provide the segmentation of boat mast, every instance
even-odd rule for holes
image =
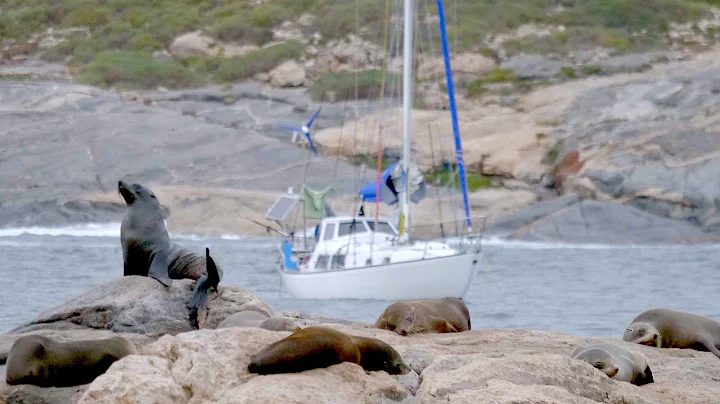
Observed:
[[[413,75],[413,22],[414,0],[404,0],[404,32],[403,51],[404,55],[403,68],[403,141],[402,164],[402,193],[400,202],[402,211],[400,216],[399,237],[400,242],[405,242],[409,237],[407,229],[407,223],[409,219],[409,191],[408,182],[410,151],[410,134],[412,101],[413,93],[412,83]]]
[[[458,121],[457,107],[456,107],[454,87],[446,28],[446,24],[443,0],[437,0],[443,54],[445,65],[447,87],[451,112],[453,130],[456,149],[456,158],[463,197],[468,232],[472,231],[472,224],[470,216],[470,205],[468,199],[467,181],[465,171],[462,146]]]

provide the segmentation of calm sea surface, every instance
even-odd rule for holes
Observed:
[[[626,324],[642,311],[654,307],[678,309],[720,319],[720,246],[690,246],[639,248],[616,248],[597,246],[578,247],[506,243],[495,241],[485,244],[481,268],[465,299],[471,312],[473,328],[510,329],[534,329],[590,336],[621,336]],[[122,260],[119,236],[87,231],[74,235],[36,235],[0,230],[0,278],[4,284],[0,296],[0,333],[33,319],[39,313],[99,284],[122,276]],[[277,242],[266,239],[234,240],[177,238],[173,240],[201,253],[207,245],[225,272],[222,284],[241,286],[255,291],[274,308],[281,311],[299,311],[345,319],[372,322],[389,303],[384,301],[335,300],[329,301],[307,301],[293,299],[281,289],[280,277],[275,270]]]

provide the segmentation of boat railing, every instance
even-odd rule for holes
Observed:
[[[413,239],[440,241],[451,243],[456,245],[461,248],[470,247],[480,247],[481,239],[485,229],[487,216],[481,215],[469,218],[471,219],[464,218],[427,223],[413,224],[409,227],[409,233]]]

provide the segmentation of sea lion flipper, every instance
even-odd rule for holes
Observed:
[[[168,255],[164,252],[158,252],[154,254],[148,273],[148,276],[153,278],[157,280],[165,286],[170,288],[172,281],[168,274],[169,262]]]
[[[720,358],[720,351],[710,339],[706,339],[706,340],[701,341],[706,347],[708,350],[719,358]]]
[[[427,320],[430,325],[430,329],[435,331],[439,333],[452,333],[459,332],[453,325],[443,318],[435,317],[428,317]]]
[[[443,324],[445,331],[443,332],[452,333],[459,332],[455,327],[446,320],[444,320],[444,324]]]
[[[221,277],[221,272],[210,255],[209,254],[209,248],[206,248],[206,272],[202,277],[198,279],[190,296],[187,307],[191,310],[190,317],[194,327],[198,328],[197,319],[198,310],[205,310],[210,289],[214,288],[216,291]]]

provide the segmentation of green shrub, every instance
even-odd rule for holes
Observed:
[[[516,76],[513,70],[509,69],[496,68],[480,79],[485,83],[491,83],[512,81],[516,80]]]
[[[600,74],[602,71],[602,67],[595,65],[589,65],[582,68],[585,73],[585,74],[594,75]]]
[[[484,76],[470,83],[467,87],[467,97],[473,98],[481,96],[488,91],[487,84],[505,82],[514,81],[517,79],[515,73],[509,69],[496,68]]]
[[[482,79],[477,79],[468,85],[467,90],[467,97],[473,98],[481,96],[487,92],[487,87]]]
[[[569,1],[570,5],[554,19],[558,22],[577,27],[601,27],[636,32],[643,30],[653,33],[667,32],[670,22],[683,22],[698,19],[709,13],[705,8],[686,0],[624,0],[580,1]]]
[[[559,154],[563,148],[564,142],[563,140],[558,140],[552,147],[548,149],[545,156],[542,161],[542,163],[548,165],[553,166],[558,162]]]
[[[217,69],[214,73],[214,80],[222,82],[234,81],[249,78],[258,73],[265,72],[273,68],[286,60],[298,58],[303,54],[303,46],[300,42],[293,40],[278,44],[251,52],[245,55],[221,60]]]
[[[466,170],[466,182],[468,191],[473,192],[483,188],[491,187],[492,183],[490,179],[481,174],[468,172]],[[447,170],[433,171],[425,174],[425,181],[431,184],[437,184],[440,186],[450,186],[454,172],[446,169]],[[454,186],[459,188],[460,186],[459,172],[454,177]]]
[[[87,27],[94,29],[108,24],[112,17],[110,10],[106,8],[89,7],[87,8],[79,8],[68,14],[61,20],[61,25],[67,27],[76,27],[80,26]]]
[[[6,11],[0,13],[0,38],[26,39],[33,33],[43,31],[48,24],[49,20],[49,10],[45,5],[20,8],[16,10]]]
[[[129,89],[135,89],[154,88],[158,86],[165,86],[169,88],[178,88],[194,86],[200,83],[200,77],[195,73],[174,62],[162,63],[156,60],[150,55],[138,52],[105,51],[98,54],[94,59],[83,71],[79,78],[79,82],[104,87],[113,87]]]
[[[265,27],[256,27],[249,24],[247,15],[238,15],[227,18],[207,30],[213,36],[223,41],[229,42],[232,41],[247,44],[261,44],[267,42],[272,39],[272,29]]]
[[[312,84],[308,91],[314,100],[322,100],[326,98],[330,92],[334,92],[337,100],[352,100],[356,98],[356,89],[357,91],[357,99],[370,99],[379,98],[382,85],[382,72],[379,70],[356,72],[345,72],[327,73],[322,76]],[[402,81],[402,76],[388,73],[385,78],[385,96],[392,94],[392,88]]]
[[[566,66],[564,67],[562,67],[561,71],[564,76],[568,78],[576,78],[577,76],[575,72],[574,68]]]

